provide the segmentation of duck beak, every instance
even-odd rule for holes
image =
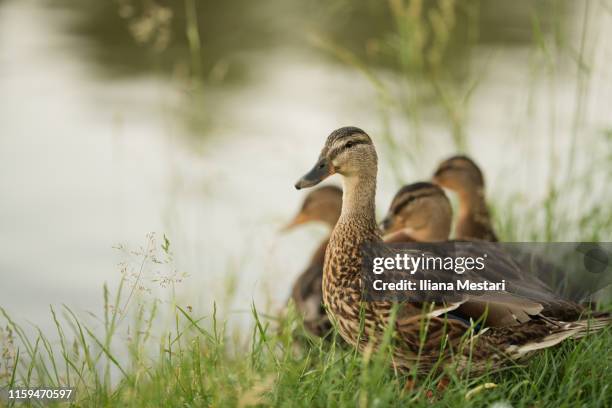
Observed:
[[[283,227],[282,227],[280,231],[284,233],[292,229],[297,226],[308,222],[311,221],[311,217],[308,216],[300,212],[294,218],[294,219]]]
[[[316,185],[334,173],[333,167],[326,158],[320,158],[319,160],[312,169],[296,182],[295,188],[299,190],[299,189],[311,187]]]

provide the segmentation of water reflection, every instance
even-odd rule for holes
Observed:
[[[576,2],[547,0],[508,2],[497,0],[471,0],[457,3],[450,1],[393,1],[360,0],[356,1],[334,0],[284,1],[253,2],[246,0],[232,0],[221,2],[202,0],[167,0],[154,2],[77,0],[61,0],[63,10],[73,13],[73,18],[63,27],[76,36],[89,40],[87,47],[80,48],[87,58],[114,75],[156,71],[198,74],[205,80],[228,81],[246,78],[251,64],[249,56],[255,53],[267,53],[279,47],[312,48],[311,35],[315,34],[374,64],[396,70],[404,69],[397,47],[402,45],[402,33],[423,37],[414,46],[431,49],[441,32],[447,31],[449,45],[442,51],[445,65],[460,69],[475,42],[492,45],[526,45],[533,42],[535,33],[533,27],[536,22],[543,34],[556,31],[561,35],[566,29],[567,17],[576,11]],[[407,14],[415,15],[415,19],[406,18]]]

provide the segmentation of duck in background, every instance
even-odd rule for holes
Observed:
[[[303,318],[304,326],[309,333],[320,337],[325,335],[332,327],[323,306],[322,291],[322,278],[325,253],[329,240],[328,236],[318,247],[311,258],[308,266],[297,279],[292,287],[291,296],[297,311]],[[329,185],[320,187],[310,192],[305,198],[301,208],[294,218],[284,229],[286,231],[310,222],[321,222],[329,226],[330,232],[335,225],[340,215],[342,204],[342,190],[338,187]]]
[[[485,186],[483,174],[479,167],[469,157],[462,155],[456,155],[442,162],[434,173],[433,182],[440,186],[454,191],[459,196],[459,211],[457,223],[455,229],[455,238],[461,240],[481,239],[486,241],[497,242],[498,240],[493,228],[484,193]]]
[[[484,194],[484,178],[481,170],[472,159],[463,155],[458,155],[445,160],[440,164],[433,177],[434,183],[454,191],[459,195],[459,215],[456,227],[455,236],[456,240],[470,240],[477,239],[494,242],[499,241],[493,229]],[[526,265],[537,264],[537,277],[549,286],[554,288],[559,292],[572,299],[577,299],[581,296],[563,287],[560,282],[566,282],[565,278],[557,276],[558,272],[555,266],[544,259],[534,256],[527,251],[522,259],[520,252],[515,252],[516,260],[522,260]],[[597,302],[589,298],[580,304],[590,310],[597,310]]]

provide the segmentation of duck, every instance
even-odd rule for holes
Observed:
[[[295,189],[311,188],[336,173],[342,177],[343,195],[340,217],[333,229],[327,246],[323,270],[323,299],[327,312],[342,338],[361,353],[369,354],[381,350],[386,331],[390,328],[393,332],[392,367],[400,373],[423,375],[435,370],[450,368],[473,375],[479,374],[510,361],[520,361],[570,338],[577,338],[609,326],[612,320],[608,314],[585,318],[582,307],[540,287],[531,287],[531,280],[516,279],[516,287],[529,295],[520,297],[507,292],[493,292],[485,298],[478,300],[468,295],[459,300],[428,302],[405,302],[386,300],[366,301],[363,296],[362,264],[366,258],[368,246],[386,247],[375,216],[375,202],[378,159],[373,141],[366,132],[356,127],[350,126],[337,129],[328,136],[314,167],[296,182]],[[499,319],[498,324],[481,328],[475,335],[469,321],[478,321],[483,311],[477,306],[485,299],[486,308],[495,309],[506,319]],[[500,255],[492,253],[488,260],[494,272],[506,265]],[[466,307],[460,319],[448,318],[461,306],[477,305]],[[499,271],[503,276],[508,271]]]
[[[453,191],[458,195],[459,201],[458,217],[455,229],[455,238],[463,240],[477,239],[494,242],[498,241],[497,235],[494,230],[485,197],[485,185],[483,173],[477,164],[470,157],[463,155],[455,155],[443,161],[435,171],[432,179],[435,184]]]
[[[303,318],[304,328],[311,334],[318,337],[323,337],[330,332],[332,326],[323,306],[322,289],[323,266],[325,253],[328,244],[329,236],[322,241],[313,254],[307,267],[298,277],[292,287],[290,299],[294,303],[297,313]],[[320,222],[326,225],[331,231],[339,218],[342,204],[342,191],[338,186],[327,185],[315,189],[307,194],[299,211],[289,223],[282,230],[288,231],[300,225],[312,222]]]
[[[479,241],[476,239],[466,240],[456,239],[450,240],[449,237],[452,225],[453,213],[451,204],[443,189],[437,185],[429,182],[416,182],[402,187],[393,198],[387,213],[380,225],[383,232],[383,240],[387,243],[444,243],[453,244],[459,242]],[[494,308],[490,308],[484,320],[485,324],[498,324],[508,317]],[[485,312],[483,303],[472,302],[467,305],[461,305],[457,310],[459,315],[465,314],[466,309],[478,308],[480,312]],[[546,288],[545,282],[550,281],[550,277],[546,273],[538,275],[537,279],[531,280],[534,287]],[[553,266],[538,260],[538,267],[549,271]],[[530,265],[535,259],[529,255],[526,262]],[[515,260],[522,259],[518,257],[520,253],[515,253]],[[474,313],[477,310],[469,310]]]

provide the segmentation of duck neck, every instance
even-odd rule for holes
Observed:
[[[487,214],[488,212],[485,201],[483,187],[476,187],[478,188],[462,191],[459,195],[459,211],[460,217],[471,217],[477,214]]]
[[[344,176],[343,201],[341,215],[338,224],[345,225],[362,233],[367,234],[377,230],[375,211],[376,177],[374,173],[374,176]]]

